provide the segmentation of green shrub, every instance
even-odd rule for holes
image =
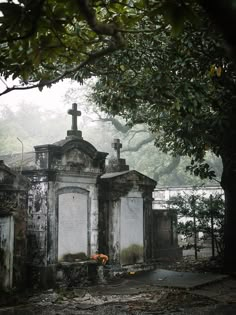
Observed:
[[[143,246],[136,244],[131,244],[129,247],[125,248],[121,251],[121,260],[122,264],[134,264],[140,261],[143,257]]]

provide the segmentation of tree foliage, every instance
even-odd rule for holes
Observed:
[[[15,78],[21,78],[22,86],[6,87],[2,94],[6,93],[14,89],[19,89],[48,86],[64,78],[70,77],[82,81],[85,75],[83,69],[97,59],[109,54],[125,46],[124,34],[128,28],[134,28],[138,21],[148,14],[148,9],[155,10],[155,5],[153,1],[148,2],[140,0],[136,1],[105,1],[73,0],[69,1],[55,0],[37,0],[33,1],[23,0],[15,1],[7,0],[0,3],[0,11],[2,15],[0,19],[0,40],[1,50],[0,73],[6,79],[11,76]]]
[[[222,194],[217,193],[212,196],[208,196],[204,193],[197,193],[197,190],[193,190],[190,194],[178,194],[177,196],[170,199],[169,206],[177,212],[178,220],[178,233],[184,236],[187,241],[186,248],[190,248],[196,246],[198,251],[201,247],[200,242],[208,240],[213,236],[214,240],[214,245],[216,246],[217,254],[221,256],[223,253],[224,220],[224,202]],[[197,233],[197,244],[194,244],[194,233]],[[199,233],[203,234],[202,235],[199,241]],[[194,224],[194,216],[195,218],[195,227]]]
[[[229,17],[231,22],[234,12],[232,15],[233,1],[215,1],[213,6],[210,1],[185,0],[181,1],[169,0],[127,0],[109,1],[72,0],[68,1],[58,0],[20,0],[16,1],[10,0],[5,0],[0,2],[0,75],[6,79],[10,77],[21,79],[21,84],[12,86],[5,85],[5,89],[0,94],[4,94],[16,89],[26,89],[37,87],[41,89],[65,78],[71,78],[81,81],[86,77],[86,68],[100,58],[125,47],[127,43],[126,34],[137,33],[152,33],[154,37],[160,30],[153,24],[152,28],[141,25],[143,21],[159,19],[164,16],[165,25],[172,25],[172,32],[176,34],[182,31],[184,24],[186,20],[197,21],[198,17],[195,13],[196,2],[200,2],[212,18],[219,26],[223,32],[228,43],[234,48],[232,36],[228,36],[229,28],[224,26],[219,14],[221,8],[224,8],[224,17]]]
[[[236,77],[235,64],[226,54],[223,48],[223,39],[213,25],[200,9],[196,7],[197,12],[202,13],[197,25],[186,22],[182,33],[175,37],[171,36],[171,27],[167,27],[160,19],[151,21],[162,30],[156,37],[149,34],[129,37],[129,45],[123,54],[116,53],[112,56],[106,56],[106,64],[96,63],[100,76],[94,90],[94,99],[103,110],[125,117],[130,125],[141,123],[146,123],[155,138],[155,144],[164,152],[170,152],[173,156],[184,155],[191,157],[190,171],[202,178],[206,177],[213,178],[214,174],[205,160],[206,152],[210,151],[223,160],[223,170],[221,184],[225,192],[226,213],[225,220],[225,261],[228,269],[234,270],[235,264],[231,254],[234,243],[230,241],[236,238],[234,227],[236,223],[236,183],[235,173],[236,167],[236,146],[235,141],[236,131],[235,120],[236,122],[235,89]]]
[[[203,184],[203,181],[199,178],[190,174],[186,173],[186,168],[190,163],[190,158],[177,156],[172,157],[169,153],[164,153],[154,145],[155,136],[150,133],[146,124],[135,124],[133,127],[119,116],[115,117],[108,113],[101,112],[101,110],[92,102],[86,102],[87,106],[82,107],[85,114],[94,118],[90,119],[94,122],[93,128],[97,128],[96,135],[96,146],[99,146],[99,149],[114,154],[111,150],[111,144],[112,138],[120,138],[123,145],[121,152],[123,158],[125,158],[131,169],[135,169],[153,178],[162,186],[175,186],[198,185]],[[206,160],[210,167],[216,174],[217,181],[219,182],[222,171],[222,165],[220,159],[212,154],[207,154]],[[71,87],[66,93],[65,100],[69,107],[71,103],[76,102],[78,98],[82,97],[77,87]],[[86,85],[90,88],[87,91],[88,100],[92,101],[90,94],[94,81],[88,81]],[[94,132],[89,133],[85,131],[89,128],[85,124],[84,129],[88,138],[94,141]],[[215,185],[215,183],[208,179],[204,179],[204,183],[208,185]],[[109,141],[104,140],[104,134],[107,134],[106,138]]]
[[[94,75],[101,75],[102,84],[99,88],[104,107],[111,113],[119,114],[127,118],[131,124],[146,122],[156,139],[156,144],[165,152],[170,152],[175,155],[188,155],[192,157],[192,170],[196,175],[212,177],[214,175],[203,159],[207,149],[222,157],[223,165],[222,185],[226,196],[225,241],[225,260],[228,269],[235,270],[236,261],[232,259],[231,252],[236,252],[236,242],[231,243],[231,239],[236,239],[235,229],[236,221],[236,171],[236,147],[235,140],[236,132],[235,123],[236,117],[235,94],[235,71],[233,63],[228,59],[223,50],[224,44],[220,34],[212,25],[196,3],[199,2],[219,27],[234,56],[236,47],[234,36],[229,35],[230,30],[234,34],[235,5],[233,0],[202,1],[148,0],[95,1],[83,0],[64,1],[60,0],[21,0],[17,1],[7,0],[0,3],[0,49],[0,73],[5,79],[11,76],[21,78],[21,85],[9,87],[4,80],[5,88],[1,95],[13,90],[47,86],[67,77],[74,78],[80,81],[84,78]],[[122,48],[127,48],[120,54],[115,54],[110,59],[109,55]],[[173,34],[182,31],[181,36],[173,39]],[[194,20],[195,24],[189,24],[188,20]],[[195,168],[195,162],[199,162],[199,167]],[[109,93],[109,87],[112,88],[113,94]]]
[[[122,38],[117,30],[117,26],[111,21],[114,19],[116,5],[112,3],[97,1],[93,1],[93,8],[89,1],[35,0],[36,1],[20,0],[16,3],[11,1],[6,1],[0,4],[0,10],[2,13],[0,29],[1,61],[0,66],[1,70],[1,74],[5,79],[12,75],[14,79],[18,77],[22,78],[22,83],[27,85],[30,83],[41,88],[46,84],[49,85],[69,76],[81,80],[81,75],[80,70],[88,63],[123,46]],[[121,4],[117,9],[121,17],[127,14],[127,8]]]
[[[221,40],[211,24],[206,20],[202,20],[201,30],[187,23],[184,33],[175,38],[170,37],[171,30],[164,28],[162,33],[154,37],[150,35],[130,37],[129,46],[124,54],[115,54],[111,57],[107,57],[107,69],[103,65],[99,79],[94,88],[94,99],[100,107],[110,113],[118,114],[126,118],[129,124],[147,123],[156,140],[156,144],[162,151],[171,153],[175,155],[187,155],[192,157],[192,164],[190,168],[196,175],[213,177],[214,175],[209,168],[203,161],[206,151],[210,149],[218,156],[222,153],[221,145],[224,141],[226,127],[230,133],[232,123],[230,119],[235,91],[234,87],[236,75],[234,66],[223,52]],[[197,169],[194,165],[196,161],[201,164]]]

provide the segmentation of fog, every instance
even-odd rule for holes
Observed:
[[[50,88],[45,87],[42,91],[35,89],[17,91],[13,91],[0,97],[0,155],[19,153],[22,149],[20,141],[24,144],[24,152],[34,151],[34,145],[51,144],[66,137],[66,133],[71,127],[71,117],[66,113],[75,101],[78,104],[78,108],[82,114],[78,119],[78,129],[82,131],[83,138],[91,143],[100,151],[107,152],[111,156],[116,155],[111,145],[114,138],[120,138],[123,145],[120,157],[125,158],[131,169],[135,169],[146,175],[157,180],[160,185],[169,185],[173,186],[177,185],[202,184],[202,181],[185,172],[186,165],[189,165],[189,158],[176,159],[159,151],[154,145],[153,137],[149,134],[147,126],[140,125],[130,129],[126,127],[124,132],[125,121],[119,117],[116,117],[121,128],[117,128],[109,115],[100,112],[98,108],[87,98],[91,91],[92,80],[87,81],[84,85],[74,81],[69,80],[65,80],[54,85]],[[210,161],[220,175],[221,163],[216,157],[209,156]],[[0,79],[0,92],[6,89],[6,84],[10,87],[19,82],[9,80],[8,83]],[[143,140],[150,139],[147,144],[142,145]]]

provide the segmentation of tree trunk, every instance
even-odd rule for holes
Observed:
[[[229,154],[225,154],[222,157],[223,167],[223,171],[221,184],[225,194],[225,208],[224,231],[224,268],[225,272],[236,272],[236,153],[232,152],[232,146]]]

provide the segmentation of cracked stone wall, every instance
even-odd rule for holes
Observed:
[[[36,169],[32,170],[25,170],[25,173],[31,181],[32,185],[29,193],[28,216],[28,226],[27,230],[28,240],[28,258],[30,266],[30,283],[38,282],[46,287],[51,285],[55,280],[50,275],[56,275],[56,265],[70,255],[82,254],[89,256],[97,252],[98,248],[98,195],[97,178],[103,171],[106,153],[99,152],[90,144],[84,140],[71,137],[52,145],[39,146],[35,147],[36,153]],[[51,283],[47,284],[47,278]]]
[[[48,204],[47,199],[48,189],[47,176],[39,176],[36,182],[35,178],[32,179],[31,189],[29,190],[28,205],[27,231],[28,245],[28,262],[33,265],[40,265],[45,266],[47,259],[47,222]]]
[[[8,289],[14,286],[18,288],[26,286],[26,272],[27,250],[26,222],[27,212],[27,200],[28,180],[19,174],[13,172],[0,160],[0,266],[0,288],[4,289]]]
[[[119,264],[132,264],[136,263],[147,262],[152,259],[152,192],[156,184],[155,181],[135,171],[121,172],[107,173],[101,176],[99,183],[99,251],[109,256],[109,262],[114,265]]]

